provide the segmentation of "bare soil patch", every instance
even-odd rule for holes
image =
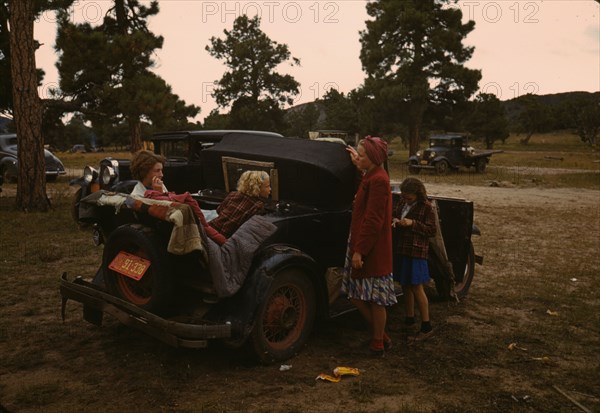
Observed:
[[[82,321],[80,304],[68,303],[65,323],[61,322],[58,280],[62,270],[91,277],[101,252],[80,240],[68,241],[61,237],[35,233],[35,228],[22,228],[20,233],[5,234],[5,224],[0,232],[0,265],[4,266],[0,281],[0,403],[11,412],[112,412],[135,411],[210,412],[543,412],[576,412],[582,410],[553,386],[557,387],[591,411],[600,411],[600,367],[597,356],[600,339],[600,284],[600,191],[579,189],[505,188],[427,183],[429,194],[469,199],[475,203],[475,220],[483,235],[474,238],[476,253],[484,255],[484,266],[478,266],[469,297],[459,303],[435,301],[432,294],[431,311],[436,335],[418,346],[407,345],[407,331],[391,330],[394,346],[383,359],[367,358],[361,344],[368,336],[365,326],[356,312],[320,324],[301,353],[286,362],[292,369],[280,372],[280,364],[268,366],[256,365],[242,353],[215,344],[204,350],[173,349],[108,317],[101,329]],[[43,261],[38,253],[26,249],[18,258],[3,253],[17,239],[45,236],[50,247],[44,250]],[[319,373],[330,373],[337,366],[359,367],[361,376],[344,378],[338,384],[314,380]],[[49,252],[53,243],[73,242],[70,252],[54,260]],[[389,325],[397,328],[404,314],[402,303],[389,311]]]

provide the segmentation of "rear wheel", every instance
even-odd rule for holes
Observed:
[[[116,229],[107,240],[103,256],[103,266],[107,288],[110,293],[134,304],[148,311],[160,314],[166,313],[171,306],[174,287],[174,283],[170,273],[169,257],[164,244],[153,230],[139,225],[125,225]],[[151,262],[141,279],[136,280],[109,268],[109,266],[120,251],[139,257]]]
[[[265,299],[260,305],[250,339],[253,352],[262,363],[269,363],[287,359],[294,355],[307,340],[311,333],[314,322],[316,310],[316,305],[314,289],[312,283],[302,271],[297,269],[288,269],[277,275],[270,287]]]
[[[487,164],[487,160],[484,158],[480,158],[476,160],[475,168],[476,172],[481,173],[485,172],[485,171]]]
[[[458,298],[464,298],[468,292],[474,276],[475,270],[475,259],[474,248],[472,243],[470,243],[466,262],[464,271],[461,277],[456,276],[454,290]]]
[[[435,163],[435,170],[438,175],[444,175],[448,173],[449,169],[449,163],[445,160],[441,160]]]
[[[9,166],[8,168],[6,168],[2,171],[3,181],[5,183],[17,183],[17,177],[16,170],[12,170]]]

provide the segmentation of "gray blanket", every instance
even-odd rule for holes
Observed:
[[[217,296],[221,298],[228,297],[236,293],[243,283],[250,268],[254,254],[263,241],[275,232],[276,226],[260,215],[255,215],[243,224],[221,247],[206,236],[203,228],[200,233],[208,255],[208,266]]]

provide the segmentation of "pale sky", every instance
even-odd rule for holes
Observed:
[[[222,76],[225,66],[205,52],[211,36],[223,37],[223,29],[232,29],[234,19],[241,14],[261,15],[261,29],[274,41],[288,45],[291,55],[301,60],[300,68],[282,64],[277,71],[291,74],[300,84],[301,94],[294,103],[305,103],[321,97],[332,86],[344,94],[361,85],[365,77],[360,61],[359,31],[365,29],[366,12],[364,0],[317,1],[230,1],[160,0],[160,13],[150,20],[150,31],[164,37],[164,47],[157,52],[155,70],[186,103],[202,107],[196,120],[203,120],[216,105],[210,94],[213,82]],[[473,19],[477,24],[463,44],[475,47],[474,55],[466,66],[482,70],[480,91],[495,94],[500,100],[508,100],[526,93],[545,94],[574,91],[600,91],[600,6],[595,0],[503,1],[461,1],[455,6],[462,9],[464,20]],[[40,95],[47,96],[47,87],[57,87],[56,56],[53,49],[56,32],[53,14],[44,14],[35,27],[35,36],[43,45],[36,54],[36,64],[47,72]],[[71,10],[74,20],[100,23],[103,14],[113,2],[109,0],[79,0]]]

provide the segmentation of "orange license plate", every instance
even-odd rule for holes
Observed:
[[[122,251],[120,251],[115,257],[109,265],[109,269],[131,278],[137,281],[141,279],[151,264],[150,261],[129,253]]]
[[[428,161],[426,160],[422,160],[421,159],[420,164],[425,165],[429,164],[428,163]]]

